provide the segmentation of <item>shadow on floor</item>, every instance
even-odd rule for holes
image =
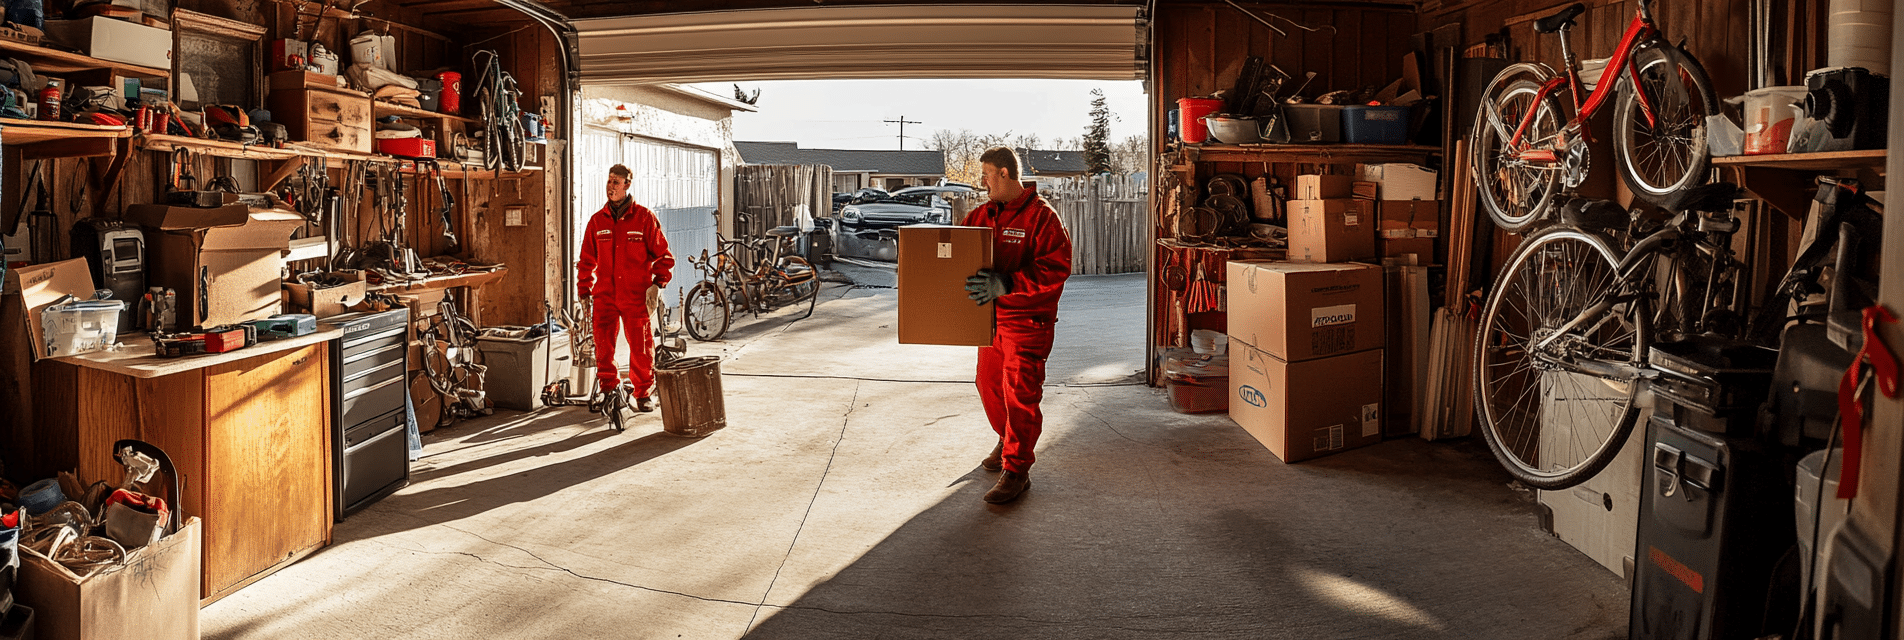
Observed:
[[[1059,444],[1068,460],[1042,464],[1033,471],[1033,489],[1013,505],[993,506],[979,500],[997,475],[970,472],[951,496],[911,519],[850,565],[782,607],[765,607],[749,638],[870,637],[1315,638],[1530,638],[1605,640],[1625,637],[1626,593],[1623,582],[1538,529],[1530,496],[1513,491],[1481,442],[1430,443],[1408,438],[1296,465],[1283,465],[1261,451],[1222,446],[1205,437],[1174,443],[1162,458],[1132,453],[1129,440],[1074,435]]]

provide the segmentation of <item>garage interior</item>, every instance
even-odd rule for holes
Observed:
[[[1892,65],[1890,2],[1705,0],[1331,2],[1053,1],[1037,3],[727,0],[693,3],[500,0],[277,2],[127,0],[72,8],[47,2],[46,18],[83,17],[94,31],[0,31],[0,51],[66,92],[46,103],[43,82],[16,71],[0,119],[8,270],[0,312],[0,440],[11,499],[36,521],[44,495],[107,495],[127,474],[126,438],[167,469],[141,488],[174,504],[151,543],[99,565],[24,555],[0,638],[26,625],[43,637],[968,637],[989,634],[1045,637],[1890,638],[1904,628],[1898,551],[1904,416],[1883,345],[1904,344],[1896,322],[1834,329],[1862,337],[1870,380],[1798,394],[1825,428],[1761,456],[1771,425],[1745,438],[1722,425],[1756,420],[1772,366],[1710,377],[1760,389],[1711,435],[1662,446],[1657,425],[1688,417],[1670,397],[1636,393],[1623,452],[1581,484],[1544,491],[1521,481],[1498,460],[1466,350],[1449,345],[1440,369],[1399,359],[1480,335],[1492,285],[1537,228],[1509,234],[1477,199],[1471,132],[1494,73],[1514,62],[1564,63],[1551,15],[1571,19],[1572,55],[1607,59],[1641,10],[1709,76],[1748,149],[1705,156],[1705,179],[1737,183],[1739,298],[1756,311],[1821,233],[1819,193],[1846,193],[1874,213],[1860,240],[1870,308],[1898,310],[1904,230],[1881,219],[1890,134],[1829,151],[1757,150],[1752,107],[1846,56]],[[578,406],[492,411],[479,396],[441,394],[427,371],[454,325],[535,327],[572,302],[572,239],[599,197],[598,177],[580,171],[584,88],[651,92],[674,83],[808,79],[1004,77],[1145,81],[1153,152],[1149,268],[1142,274],[1072,278],[1048,378],[1037,488],[1013,506],[984,505],[986,424],[973,395],[970,348],[895,344],[892,323],[903,296],[873,272],[823,286],[812,318],[770,317],[687,351],[719,358],[726,428],[696,439],[675,436],[654,413],[619,428]],[[1360,355],[1378,364],[1344,377],[1276,378],[1315,397],[1372,389],[1382,407],[1343,442],[1248,425],[1235,384],[1255,352],[1285,366],[1303,363],[1236,336],[1296,306],[1244,307],[1235,274],[1303,262],[1355,266],[1419,295],[1384,294],[1387,318],[1362,318],[1361,344],[1313,354],[1308,363]],[[1299,257],[1295,210],[1375,184],[1369,219],[1387,230],[1389,179],[1412,165],[1432,171],[1406,222],[1343,259]],[[1225,117],[1304,111],[1242,102],[1275,67],[1283,97],[1341,92],[1354,113],[1401,113],[1401,139],[1351,123],[1309,144],[1214,139]],[[161,342],[130,329],[150,286],[177,289],[177,327],[235,325],[287,312],[342,315],[317,292],[342,286],[351,312],[401,310],[394,321],[347,316],[251,342],[241,329]],[[65,295],[130,287],[122,349],[55,355],[39,319]],[[1843,448],[1843,522],[1800,551],[1792,493],[1801,449]],[[1620,174],[1620,129],[1599,117],[1585,132],[1589,171],[1569,192],[1619,208],[1653,209]],[[396,477],[346,489],[345,451],[400,450],[408,414],[418,416],[421,452]],[[1844,14],[1883,15],[1882,56],[1833,44]],[[86,267],[127,230],[140,230],[138,280]],[[726,187],[681,210],[730,236],[738,229]],[[116,60],[99,21],[159,32],[131,49],[166,56]],[[1228,335],[1230,380],[1173,374]],[[1696,531],[1663,529],[1653,511],[1667,499],[1702,505]],[[646,141],[655,153],[691,153],[712,175],[731,176],[717,148]],[[354,344],[389,343],[374,389]],[[37,100],[68,118],[19,118],[4,110]],[[1428,338],[1434,316],[1447,317],[1448,338]],[[1227,409],[1183,412],[1218,396]],[[1880,100],[1869,83],[1850,100]],[[461,110],[444,106],[459,81]]]

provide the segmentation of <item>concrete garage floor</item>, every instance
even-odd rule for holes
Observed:
[[[412,485],[336,526],[334,545],[203,610],[205,638],[987,638],[1624,638],[1629,593],[1623,581],[1537,527],[1532,497],[1514,489],[1479,442],[1435,443],[1403,439],[1296,465],[1285,465],[1225,417],[1175,415],[1160,391],[1140,385],[1144,313],[1142,276],[1074,277],[1066,293],[1045,403],[1047,422],[1030,493],[1013,505],[990,506],[979,499],[996,478],[976,466],[995,442],[972,388],[973,349],[894,344],[894,291],[830,285],[812,319],[768,318],[743,324],[721,344],[693,344],[693,354],[722,353],[728,428],[699,440],[663,435],[657,413],[616,434],[581,408],[502,414],[429,433]],[[848,268],[861,283],[890,284],[890,273]]]

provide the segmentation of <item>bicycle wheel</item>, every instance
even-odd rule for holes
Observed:
[[[1614,145],[1621,177],[1636,196],[1656,205],[1674,193],[1706,182],[1709,166],[1706,117],[1718,113],[1718,102],[1709,77],[1694,57],[1678,48],[1662,44],[1633,51],[1633,61],[1639,85],[1649,99],[1656,121],[1649,123],[1631,74],[1622,76],[1615,113]]]
[[[810,317],[817,306],[817,297],[822,284],[819,278],[818,270],[804,258],[795,256],[783,259],[783,271],[789,279],[789,286],[794,289],[796,303],[801,300],[807,301],[808,308],[802,318]]]
[[[682,305],[685,325],[690,335],[697,340],[707,342],[720,339],[728,328],[731,321],[731,308],[725,294],[715,281],[703,281],[692,288]]]
[[[1557,228],[1534,236],[1515,252],[1485,307],[1476,341],[1474,364],[1476,402],[1483,433],[1494,455],[1518,481],[1542,489],[1563,489],[1584,482],[1605,467],[1618,452],[1638,416],[1632,401],[1642,380],[1604,372],[1639,362],[1646,339],[1646,329],[1629,304],[1612,299],[1622,288],[1614,252],[1599,238],[1570,228]],[[1587,310],[1599,310],[1575,323]]]
[[[1501,77],[1496,79],[1483,100],[1475,121],[1469,153],[1480,203],[1496,225],[1511,233],[1518,233],[1541,219],[1553,204],[1560,187],[1561,165],[1557,162],[1533,163],[1523,157],[1522,150],[1553,150],[1560,130],[1562,112],[1558,102],[1551,97],[1539,99],[1540,84],[1530,80]],[[1510,144],[1515,132],[1531,111],[1533,116],[1522,133],[1518,147]]]

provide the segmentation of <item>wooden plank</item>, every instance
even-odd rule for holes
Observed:
[[[1884,149],[1837,151],[1794,154],[1747,155],[1713,158],[1713,164],[1720,166],[1745,166],[1812,171],[1827,171],[1840,169],[1871,168],[1883,166],[1888,151]]]

